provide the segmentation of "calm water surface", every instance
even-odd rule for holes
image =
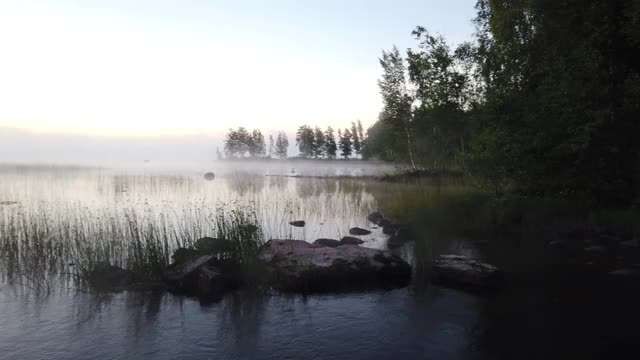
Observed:
[[[102,296],[60,289],[44,297],[19,286],[0,286],[0,359],[422,359],[468,359],[637,358],[640,297],[634,284],[620,284],[587,267],[559,268],[545,261],[530,260],[533,251],[514,238],[488,244],[477,239],[436,239],[433,248],[438,252],[469,254],[494,263],[508,270],[507,286],[502,293],[490,295],[473,294],[416,281],[408,288],[390,291],[302,296],[229,294],[218,302],[202,303],[196,299],[156,293],[124,293]],[[376,164],[346,165],[336,170],[297,163],[271,168],[218,168],[215,181],[205,182],[200,171],[174,173],[156,168],[133,171],[70,169],[45,169],[5,168],[0,175],[0,201],[18,201],[18,204],[0,206],[0,214],[45,212],[52,215],[120,213],[126,209],[152,215],[167,214],[175,227],[207,217],[200,214],[230,203],[253,206],[267,238],[290,237],[312,241],[319,237],[340,237],[352,226],[369,227],[365,215],[378,206],[371,182],[360,180],[317,179],[263,176],[267,174],[296,175],[371,175],[393,170]],[[376,228],[373,235],[364,238],[368,247],[384,247],[385,238]],[[291,229],[287,221],[305,219],[308,225],[303,229]],[[411,262],[411,248],[399,251]]]

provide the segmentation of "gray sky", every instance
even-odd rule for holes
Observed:
[[[157,143],[162,140],[181,142],[188,138],[215,138],[230,127],[260,128],[266,134],[280,130],[292,133],[299,124],[342,127],[359,118],[366,127],[374,122],[382,104],[376,83],[380,73],[378,58],[382,50],[397,45],[401,50],[414,45],[409,32],[418,24],[441,33],[453,44],[471,39],[475,0],[317,1],[204,1],[190,0],[20,1],[0,0],[0,127],[1,137],[19,139],[9,143],[28,151],[31,141],[64,139],[65,144],[88,142],[85,146],[110,144],[115,139],[124,137],[122,144],[133,142]],[[19,158],[6,144],[0,146],[0,162]],[[38,132],[31,135],[7,128]]]

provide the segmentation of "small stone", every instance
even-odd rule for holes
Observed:
[[[358,236],[367,235],[371,234],[371,231],[362,228],[356,227],[354,227],[349,230],[349,234]]]
[[[212,172],[208,172],[204,174],[204,179],[208,181],[211,181],[215,179],[215,174]]]
[[[345,236],[340,240],[341,244],[346,245],[359,245],[363,243],[364,243],[364,241],[355,237]]]
[[[298,220],[296,221],[292,221],[289,223],[291,226],[298,227],[304,227],[306,223],[305,222],[304,220]]]

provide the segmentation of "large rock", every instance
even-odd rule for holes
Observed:
[[[297,291],[344,291],[380,287],[399,287],[408,285],[411,275],[411,266],[401,258],[384,251],[352,245],[342,245],[335,248],[311,244],[301,240],[270,240],[264,245],[261,257],[266,263],[273,286],[279,289]]]
[[[374,211],[367,216],[368,221],[376,225],[380,225],[380,222],[385,219],[384,218],[382,214],[380,212]]]
[[[228,278],[221,273],[215,266],[210,263],[214,256],[212,255],[202,255],[181,264],[174,264],[165,271],[164,278],[166,284],[169,290],[173,292],[192,295],[211,296],[220,294],[229,287],[230,283]]]
[[[503,280],[503,274],[497,267],[474,260],[465,256],[455,255],[439,255],[435,260],[432,269],[432,279],[434,283],[440,284],[445,286],[464,287],[477,290],[493,290],[501,287]]]
[[[336,247],[342,244],[339,240],[323,238],[322,238],[315,240],[313,244],[330,247]]]
[[[344,236],[340,241],[341,244],[344,245],[359,245],[364,243],[364,241],[358,238],[348,236]]]
[[[354,227],[348,230],[351,235],[361,236],[363,235],[367,235],[371,234],[371,230],[370,232],[369,230],[357,227]]]
[[[108,262],[98,262],[89,271],[88,281],[91,287],[97,290],[116,291],[124,290],[133,284],[133,272],[129,270],[116,266],[112,265]]]

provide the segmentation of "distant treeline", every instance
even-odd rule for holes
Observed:
[[[378,84],[385,104],[378,120],[369,130],[363,157],[406,162],[436,170],[451,168],[462,169],[498,194],[508,190],[530,196],[565,196],[589,199],[601,205],[627,205],[638,202],[640,190],[640,119],[640,2],[632,0],[497,1],[479,0],[476,5],[475,38],[452,49],[443,37],[418,26],[413,32],[417,45],[403,54],[396,48],[383,52],[380,62],[384,72]]]
[[[353,156],[361,156],[366,140],[361,121],[351,122],[351,128],[337,131],[337,140],[334,129],[330,126],[324,131],[318,126],[312,127],[308,125],[303,125],[298,128],[296,135],[296,144],[300,153],[300,157],[318,159],[337,159],[338,153],[342,158],[347,159]],[[287,136],[284,132],[279,132],[275,141],[272,135],[269,135],[268,149],[264,137],[259,129],[255,129],[251,133],[243,127],[235,129],[230,129],[226,136],[224,144],[224,155],[218,151],[218,159],[225,157],[229,159],[238,158],[270,158],[287,159],[289,142]]]

